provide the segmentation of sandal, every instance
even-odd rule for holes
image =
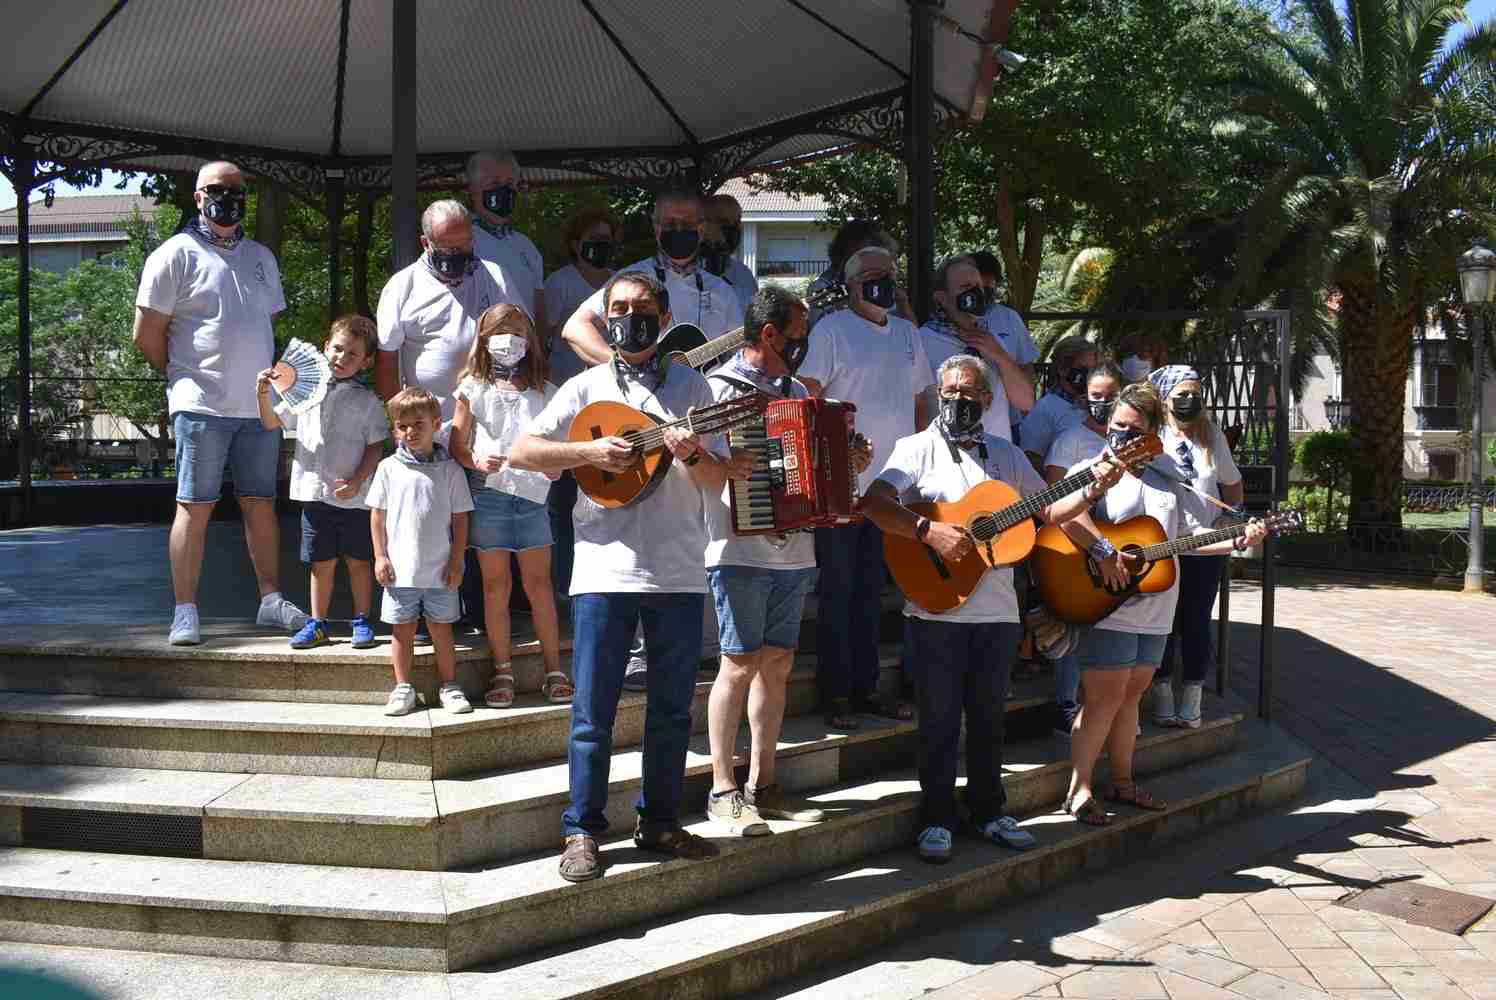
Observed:
[[[1160,811],[1167,808],[1167,804],[1155,798],[1148,792],[1132,782],[1115,784],[1111,786],[1104,797],[1109,802],[1131,805],[1141,809],[1152,811]]]
[[[579,834],[565,837],[565,846],[559,862],[559,874],[566,881],[575,883],[596,879],[602,875],[602,867],[598,845],[595,839],[589,835]]]
[[[828,728],[841,731],[856,731],[860,726],[860,720],[856,712],[852,709],[848,699],[842,698],[832,699],[825,711],[825,723]]]
[[[512,670],[496,671],[484,698],[485,705],[491,708],[501,709],[510,707],[514,704],[515,692],[515,681]]]
[[[634,844],[641,850],[665,854],[676,858],[688,860],[703,860],[719,856],[719,849],[709,841],[678,827],[649,833],[637,828],[634,835]]]
[[[1098,803],[1094,797],[1088,797],[1077,808],[1074,804],[1073,798],[1067,798],[1064,803],[1064,809],[1066,813],[1082,824],[1099,827],[1109,826],[1112,822],[1112,816]]]
[[[915,715],[914,706],[906,701],[898,700],[886,702],[875,696],[870,696],[854,700],[851,705],[853,710],[859,712],[898,721],[912,721]]]
[[[559,670],[546,673],[542,686],[542,694],[547,702],[553,704],[566,704],[571,702],[574,694],[574,687],[564,673]]]

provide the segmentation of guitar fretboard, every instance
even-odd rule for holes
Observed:
[[[696,412],[688,413],[685,417],[623,435],[635,448],[648,453],[664,446],[664,430],[675,427],[686,427],[694,434],[707,434],[716,433],[751,419],[757,412],[757,408],[752,401],[745,405],[741,397]]]
[[[1184,537],[1144,547],[1139,551],[1139,555],[1145,562],[1154,562],[1216,543],[1245,535],[1247,531],[1247,525],[1243,523],[1231,527]]]
[[[974,518],[970,525],[971,534],[979,542],[986,542],[1023,521],[1038,515],[1045,507],[1062,498],[1089,486],[1096,479],[1091,469],[1087,468],[1066,478],[995,513]]]
[[[735,350],[745,342],[746,338],[743,326],[739,327],[685,353],[685,362],[690,368],[695,368],[731,351]]]

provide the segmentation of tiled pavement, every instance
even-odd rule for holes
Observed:
[[[1277,592],[1278,665],[1274,720],[1320,753],[1305,803],[1291,812],[1226,829],[1110,875],[901,943],[876,960],[774,991],[775,996],[947,1000],[1012,1000],[1043,997],[1184,1000],[1290,1000],[1331,997],[1347,1000],[1479,1000],[1496,997],[1496,915],[1459,937],[1335,905],[1335,901],[1365,887],[1411,880],[1496,900],[1496,600],[1449,593],[1291,576]],[[1237,582],[1232,593],[1232,688],[1255,702],[1259,592],[1255,583]]]

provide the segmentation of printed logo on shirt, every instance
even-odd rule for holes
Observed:
[[[261,261],[256,263],[255,270],[257,279],[262,284],[266,284],[267,278],[263,261]]]

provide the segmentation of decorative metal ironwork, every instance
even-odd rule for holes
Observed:
[[[315,206],[321,202],[324,183],[324,173],[321,165],[312,161],[268,157],[253,153],[241,153],[230,158],[245,171],[258,177],[270,180],[288,189],[304,202]]]
[[[1417,429],[1421,431],[1436,430],[1461,430],[1457,406],[1425,405],[1413,406],[1416,417]]]
[[[1191,365],[1201,373],[1208,407],[1230,442],[1238,464],[1275,465],[1276,449],[1279,366],[1279,329],[1274,319],[1247,319],[1238,326],[1211,329],[1203,324],[1189,345],[1195,356]]]
[[[1470,489],[1468,484],[1450,485],[1422,485],[1405,483],[1402,488],[1402,506],[1405,511],[1416,513],[1443,513],[1467,509],[1470,499]],[[1485,506],[1496,508],[1496,486],[1488,486],[1482,491],[1481,496]]]
[[[1279,541],[1279,561],[1282,565],[1373,574],[1391,574],[1438,578],[1463,578],[1469,555],[1469,534],[1465,528],[1403,528],[1392,525],[1358,525],[1351,531],[1308,533],[1286,536]],[[1487,552],[1486,567],[1491,569],[1493,556]]]

